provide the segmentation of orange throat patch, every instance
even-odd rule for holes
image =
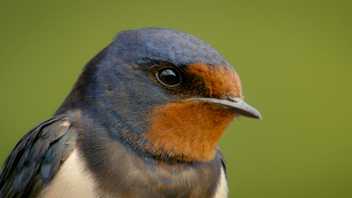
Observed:
[[[207,103],[191,101],[184,101],[167,104],[154,109],[151,116],[151,124],[149,130],[145,135],[149,143],[147,146],[147,150],[152,153],[161,156],[167,156],[178,160],[191,161],[208,161],[214,158],[215,153],[218,142],[225,129],[235,116],[235,113],[231,110]]]

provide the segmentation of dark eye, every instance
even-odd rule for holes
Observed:
[[[180,84],[181,82],[181,76],[178,71],[172,68],[168,68],[164,69],[159,70],[156,75],[158,81],[165,86],[170,87],[174,87]]]

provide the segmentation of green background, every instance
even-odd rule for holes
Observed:
[[[0,5],[0,111],[0,163],[4,160],[10,150],[23,134],[38,123],[50,117],[69,91],[85,63],[110,42],[117,32],[122,30],[150,26],[169,27],[191,33],[207,41],[220,51],[234,65],[241,76],[247,101],[261,110],[264,119],[259,121],[242,118],[235,121],[227,131],[221,143],[228,164],[230,188],[230,197],[242,198],[331,197],[336,198],[352,197],[352,161],[351,157],[352,145],[351,106],[352,45],[351,4],[347,1],[272,0],[194,1],[96,1],[2,1]]]

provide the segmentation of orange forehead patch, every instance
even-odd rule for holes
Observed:
[[[170,156],[180,160],[191,161],[208,161],[213,159],[217,144],[225,129],[232,120],[235,115],[232,111],[206,103],[191,101],[182,101],[168,104],[154,109],[151,116],[151,125],[149,131],[145,135],[150,144],[147,146],[147,150],[155,154],[163,156],[165,153]]]
[[[209,94],[211,97],[234,96],[238,97],[242,96],[241,89],[241,84],[240,79],[237,73],[230,68],[226,66],[214,66],[203,64],[192,64],[187,66],[187,71],[188,73],[201,77],[203,80],[207,89],[209,90]]]

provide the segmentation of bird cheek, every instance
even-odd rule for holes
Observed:
[[[146,139],[149,141],[148,150],[157,155],[165,155],[177,158],[181,156],[180,160],[193,161],[207,161],[213,159],[217,143],[222,135],[224,130],[235,116],[234,112],[226,109],[209,104],[191,101],[185,102],[170,103],[166,105],[155,108],[151,114],[150,126],[149,130],[145,133]]]

